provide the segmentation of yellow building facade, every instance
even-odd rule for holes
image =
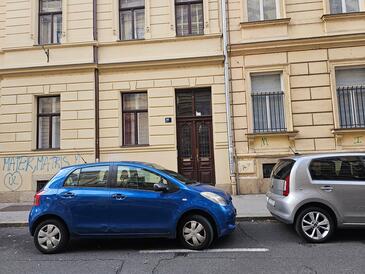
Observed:
[[[295,152],[304,153],[345,150],[361,150],[365,148],[363,95],[365,58],[365,23],[364,0],[352,1],[305,1],[285,0],[259,1],[231,0],[227,1],[228,29],[223,30],[221,0],[190,1],[186,0],[26,0],[20,1],[0,0],[0,201],[30,201],[37,190],[63,166],[83,162],[127,160],[153,162],[234,193],[261,193],[267,191],[268,183],[267,175],[278,158]],[[225,84],[229,86],[233,131],[234,174],[230,175]],[[230,80],[224,81],[224,42],[221,35],[228,30]]]
[[[297,153],[301,154],[340,151],[364,151],[365,147],[364,113],[365,85],[365,1],[332,0],[314,1],[280,0],[264,1],[237,0],[229,2],[229,20],[230,38],[231,88],[233,100],[233,115],[239,187],[238,193],[258,193],[267,191],[269,184],[268,178],[273,165],[278,158]]]

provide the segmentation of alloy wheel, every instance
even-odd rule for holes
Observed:
[[[61,240],[61,233],[58,227],[52,224],[48,224],[46,225],[45,225],[39,230],[37,238],[38,242],[40,246],[41,247],[46,250],[51,250],[56,248],[59,244]]]
[[[309,212],[303,216],[301,223],[301,227],[306,236],[314,240],[320,240],[326,238],[331,228],[330,223],[330,222],[326,216],[322,213],[317,211],[311,211]]]
[[[190,246],[197,247],[201,245],[205,242],[207,235],[206,231],[203,225],[197,221],[192,220],[186,223],[183,228],[183,236],[185,240]]]

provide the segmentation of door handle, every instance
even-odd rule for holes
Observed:
[[[320,187],[320,189],[326,192],[332,192],[333,191],[333,187],[331,186],[325,185],[327,186],[324,186]]]
[[[65,192],[67,193],[63,193],[60,195],[64,198],[74,198],[76,195],[74,193],[70,192]]]
[[[114,199],[119,200],[123,200],[127,197],[121,194],[113,194],[112,197]]]

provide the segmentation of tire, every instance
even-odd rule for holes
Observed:
[[[44,221],[37,225],[34,235],[34,243],[37,249],[41,252],[45,254],[53,254],[58,253],[65,249],[68,243],[69,237],[68,231],[63,223],[55,219],[50,219]]]
[[[185,248],[195,250],[200,250],[208,248],[212,244],[214,237],[214,231],[212,225],[207,218],[200,215],[192,215],[183,219],[178,228],[178,237],[181,243]]]
[[[313,243],[323,243],[329,240],[333,235],[336,229],[334,220],[331,214],[326,210],[319,207],[310,207],[301,211],[296,220],[295,224],[295,228],[298,234],[304,239],[308,242]]]

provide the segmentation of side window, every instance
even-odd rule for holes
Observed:
[[[72,173],[71,173],[67,179],[64,184],[65,186],[76,187],[106,187],[109,174],[109,166],[97,166],[93,167],[89,167],[76,170]]]
[[[365,180],[365,174],[364,161],[362,161],[357,157],[346,156],[344,157],[337,157],[325,158],[317,159],[312,161],[309,168],[311,176],[313,180],[339,180],[350,181]]]
[[[64,184],[64,186],[69,187],[78,186],[79,177],[80,171],[80,169],[78,169],[74,171],[69,175]]]
[[[154,184],[162,182],[167,185],[169,183],[160,176],[144,169],[127,166],[118,166],[116,183],[118,188],[119,187],[132,189],[147,190],[154,190]]]

